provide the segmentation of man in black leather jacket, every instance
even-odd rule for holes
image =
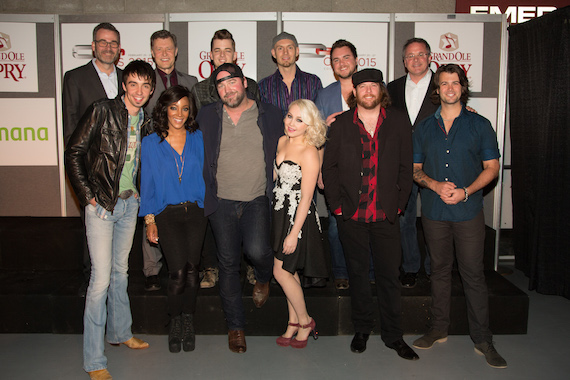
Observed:
[[[107,360],[104,354],[105,321],[108,343],[123,344],[134,349],[147,348],[149,344],[132,336],[131,329],[132,320],[127,292],[128,259],[136,226],[139,203],[137,184],[141,140],[150,125],[142,107],[147,102],[155,87],[155,75],[151,65],[142,61],[133,61],[124,68],[122,86],[125,93],[113,99],[105,99],[94,102],[83,115],[69,141],[65,154],[67,173],[78,199],[85,208],[85,220],[86,232],[92,266],[92,271],[86,298],[84,317],[84,368],[92,379],[106,379],[111,378],[107,370]]]

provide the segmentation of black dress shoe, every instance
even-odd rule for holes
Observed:
[[[145,283],[145,290],[148,291],[156,291],[161,289],[161,287],[160,280],[158,275],[151,275],[146,278]]]
[[[395,350],[399,356],[405,359],[410,360],[419,360],[419,356],[413,351],[413,349],[408,346],[403,339],[400,339],[390,344],[385,343],[387,347]]]
[[[361,353],[365,351],[366,349],[367,340],[369,339],[369,334],[361,333],[357,332],[354,337],[351,343],[351,351],[357,353]]]
[[[401,280],[401,283],[404,288],[413,288],[416,286],[417,278],[417,273],[405,273]]]

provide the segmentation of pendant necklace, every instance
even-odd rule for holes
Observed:
[[[184,168],[185,160],[185,151],[183,148],[183,155],[178,154],[172,146],[168,140],[167,141],[171,148],[175,162],[176,165],[179,182],[180,184],[182,177]],[[179,166],[177,158],[176,160],[176,156],[177,154],[180,158],[181,164],[181,169]]]

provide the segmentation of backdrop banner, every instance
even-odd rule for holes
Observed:
[[[568,0],[456,0],[456,13],[487,14],[506,14],[508,21],[512,24],[522,23],[534,18],[539,17],[545,14],[568,5]]]
[[[14,99],[4,97],[0,103],[0,151],[0,166],[57,166],[57,141],[55,119],[55,100],[51,98],[22,98]],[[13,112],[19,110],[24,112]]]
[[[121,49],[119,61],[116,66],[122,70],[129,62],[137,59],[146,61],[155,67],[150,48],[150,37],[155,31],[163,29],[163,23],[114,23],[114,25],[121,34]],[[77,67],[84,65],[93,58],[92,48],[91,43],[93,39],[92,34],[94,27],[98,25],[97,23],[68,23],[61,25],[62,67],[63,73]]]
[[[197,77],[199,81],[203,80],[209,77],[213,71],[213,67],[210,62],[211,39],[216,31],[222,29],[226,29],[231,33],[236,44],[237,62],[246,77],[256,80],[257,76],[257,22],[253,21],[235,22],[229,21],[219,22],[188,22],[188,73]]]
[[[483,62],[483,39],[484,23],[455,23],[419,22],[415,24],[415,32],[417,36],[421,36],[430,44],[432,52],[432,61],[431,68],[435,72],[440,65],[444,64],[453,63],[462,67],[466,73],[470,83],[470,90],[473,92],[481,92],[482,86]]]
[[[0,25],[0,92],[38,92],[38,75],[36,29],[36,23],[8,23],[2,22]]]
[[[339,39],[344,39],[354,44],[357,50],[358,58],[358,69],[375,68],[381,70],[387,79],[388,23],[383,22],[371,23],[354,22],[324,22],[302,21],[285,21],[283,30],[294,35],[299,43],[300,55],[297,63],[302,70],[319,76],[324,87],[336,81],[332,69],[330,59],[330,50],[333,43]]]

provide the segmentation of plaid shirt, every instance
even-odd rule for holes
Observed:
[[[289,105],[294,101],[298,99],[307,99],[314,102],[319,91],[323,88],[320,78],[316,75],[304,72],[296,65],[295,78],[292,83],[290,92],[285,82],[278,68],[274,74],[260,80],[258,84],[262,102],[269,103],[279,107],[282,111],[284,117],[287,113]]]
[[[381,108],[373,137],[367,132],[362,122],[358,117],[358,107],[354,110],[353,123],[359,126],[362,146],[362,182],[358,209],[351,219],[355,221],[368,223],[382,221],[387,218],[383,210],[378,208],[379,205],[377,197],[378,177],[377,173],[378,163],[378,140],[379,130],[386,116],[385,108]]]

